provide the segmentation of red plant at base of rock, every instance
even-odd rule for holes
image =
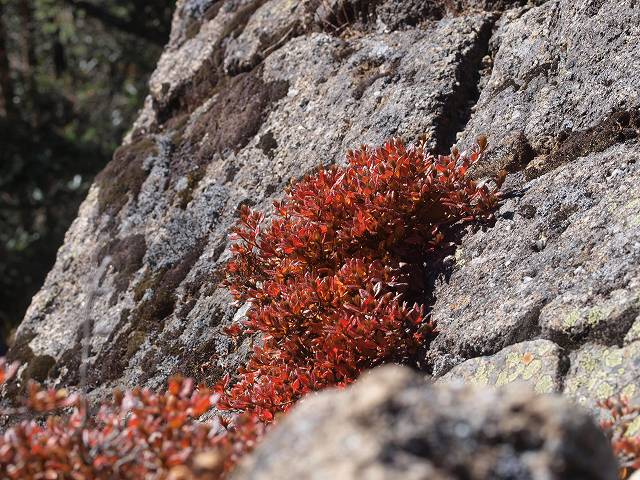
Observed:
[[[174,378],[169,381],[167,392],[158,394],[142,388],[122,393],[116,392],[112,401],[103,404],[95,417],[90,417],[87,412],[86,401],[81,395],[70,395],[64,390],[45,390],[35,383],[29,383],[25,408],[17,409],[11,413],[19,415],[27,413],[48,414],[46,421],[26,420],[8,429],[0,438],[0,469],[3,473],[2,478],[17,479],[99,479],[124,478],[167,478],[174,467],[192,463],[197,454],[215,449],[217,443],[226,445],[232,438],[222,435],[212,425],[193,421],[211,408],[217,398],[212,390],[204,388],[195,389],[191,380]]]
[[[613,450],[619,462],[620,467],[620,471],[619,475],[620,479],[626,479],[635,471],[640,470],[640,436],[637,431],[632,431],[632,424],[636,424],[640,418],[640,405],[630,405],[629,400],[624,397],[612,397],[598,403],[599,407],[607,410],[610,417],[599,422],[601,427],[610,439]]]

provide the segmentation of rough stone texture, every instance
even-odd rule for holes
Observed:
[[[467,234],[458,247],[453,268],[436,288],[433,315],[442,331],[427,356],[435,375],[441,375],[462,362],[451,374],[496,384],[515,371],[501,366],[504,358],[533,339],[546,339],[558,345],[560,368],[550,367],[557,375],[554,386],[593,409],[598,399],[620,393],[636,396],[637,368],[636,340],[640,339],[640,289],[640,192],[637,187],[640,176],[640,83],[627,72],[640,66],[640,5],[632,1],[569,1],[555,0],[536,7],[508,10],[498,21],[490,43],[490,58],[479,84],[482,91],[465,130],[459,135],[465,145],[479,132],[488,132],[491,145],[487,160],[472,171],[477,178],[491,177],[502,168],[512,173],[506,184],[507,197],[494,226]]]
[[[524,342],[507,347],[495,355],[470,359],[455,367],[445,375],[437,381],[440,383],[455,380],[462,381],[478,385],[491,385],[500,386],[518,382],[527,382],[538,393],[549,393],[560,392],[562,388],[560,381],[562,377],[564,365],[561,348],[553,342],[546,340],[533,340],[535,341]]]
[[[228,255],[226,235],[242,203],[267,208],[286,184],[322,164],[341,161],[347,149],[396,135],[412,139],[424,134],[434,149],[444,152],[457,137],[466,146],[481,132],[490,134],[491,152],[472,174],[479,178],[490,177],[503,168],[511,173],[505,185],[505,199],[494,224],[466,231],[435,287],[431,309],[440,332],[421,363],[435,376],[448,375],[494,384],[535,375],[539,390],[562,390],[591,408],[602,395],[628,392],[637,382],[640,316],[640,76],[640,3],[633,0],[463,1],[336,0],[300,2],[281,0],[180,0],[176,10],[171,39],[150,82],[150,94],[134,128],[89,193],[43,288],[35,297],[9,355],[26,363],[20,375],[67,385],[78,384],[82,324],[88,320],[92,327],[89,385],[100,390],[116,385],[160,385],[173,372],[212,382],[244,361],[253,339],[233,342],[221,334],[222,328],[243,315],[224,289],[217,288],[222,263]],[[110,266],[104,276],[98,274],[107,257]]]
[[[565,384],[565,391],[567,395],[576,399],[577,403],[593,408],[598,400],[603,400],[620,392],[634,404],[640,403],[640,342],[635,342],[620,348],[614,346],[608,347],[600,345],[587,345],[571,355],[571,368],[568,373]]]
[[[548,153],[554,149],[561,132],[577,132],[596,126],[614,111],[631,109],[640,105],[640,78],[630,73],[640,68],[640,7],[635,0],[552,0],[527,11],[513,10],[503,16],[491,42],[492,71],[488,77],[472,118],[463,137],[470,138],[484,131],[496,145],[508,132],[523,131],[533,148],[540,153]]]
[[[395,134],[413,139],[425,133],[435,148],[447,148],[477,95],[476,83],[496,14],[480,12],[437,19],[428,16],[411,25],[401,21],[397,29],[365,23],[336,31],[323,27],[311,2],[230,0],[222,2],[184,1],[178,5],[170,41],[150,82],[151,94],[133,131],[93,186],[59,252],[57,262],[22,323],[11,356],[27,364],[21,378],[29,377],[31,362],[48,368],[38,376],[56,384],[78,385],[81,333],[85,318],[93,325],[88,385],[108,390],[113,385],[161,385],[171,373],[181,373],[212,382],[245,360],[252,339],[236,344],[220,333],[237,313],[226,290],[217,287],[220,266],[227,256],[227,234],[241,203],[267,208],[288,183],[321,164],[342,161],[346,150],[364,143],[379,143]],[[98,264],[110,256],[111,267],[93,288]]]
[[[562,480],[616,479],[616,467],[605,438],[587,414],[558,396],[538,396],[521,385],[512,385],[499,390],[455,384],[429,385],[418,375],[408,370],[389,366],[373,371],[347,390],[325,392],[304,401],[274,429],[234,476],[234,480],[339,479],[404,479],[459,479]]]
[[[520,194],[508,199],[500,209],[496,223],[492,228],[468,234],[456,252],[456,265],[449,279],[437,288],[434,315],[441,332],[432,346],[432,358],[437,359],[439,352],[464,358],[495,353],[506,346],[541,336],[573,350],[589,340],[612,346],[621,342],[640,311],[638,300],[638,279],[640,275],[640,221],[638,214],[640,195],[637,184],[640,173],[640,144],[630,143],[615,146],[602,153],[588,155],[528,183]]]

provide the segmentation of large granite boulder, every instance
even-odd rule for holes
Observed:
[[[378,143],[394,135],[411,139],[424,136],[435,151],[445,151],[456,139],[465,147],[481,132],[489,135],[491,149],[485,161],[471,173],[481,179],[504,168],[511,172],[495,224],[464,232],[456,251],[435,272],[431,310],[440,332],[419,364],[432,374],[492,385],[524,380],[541,392],[563,392],[591,408],[600,399],[620,392],[639,399],[640,272],[640,76],[640,4],[634,0],[464,1],[414,0],[399,1],[179,0],[171,38],[150,82],[150,95],[133,129],[88,194],[42,290],[35,296],[9,354],[25,364],[20,376],[56,384],[79,385],[83,332],[90,332],[87,386],[98,394],[114,385],[160,385],[174,372],[213,382],[245,361],[252,339],[237,343],[222,335],[222,329],[246,310],[232,304],[227,290],[218,287],[221,267],[228,255],[227,233],[243,203],[266,209],[288,183],[320,165],[341,161],[346,150],[364,143]]]
[[[372,371],[347,390],[324,392],[303,401],[278,425],[233,476],[234,480],[340,479],[467,480],[561,480],[615,480],[616,465],[605,438],[588,414],[558,396],[540,395],[516,385],[499,389],[465,386],[461,384],[430,385],[419,375],[401,367],[389,366]]]

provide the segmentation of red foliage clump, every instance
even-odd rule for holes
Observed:
[[[199,453],[211,451],[219,445],[223,450],[232,450],[233,435],[226,435],[224,430],[195,420],[212,407],[217,397],[212,390],[201,387],[195,390],[190,380],[174,378],[169,381],[168,390],[161,395],[142,388],[122,393],[116,392],[112,401],[103,404],[95,416],[88,415],[85,399],[79,395],[70,395],[64,390],[43,389],[36,383],[29,383],[25,408],[15,409],[11,414],[18,415],[29,413],[48,414],[46,421],[24,420],[8,429],[0,438],[0,469],[3,473],[2,478],[17,479],[77,479],[148,478],[168,478],[175,468],[193,463]]]
[[[243,328],[234,325],[231,334],[260,332],[263,342],[239,374],[236,384],[225,384],[218,408],[255,412],[262,421],[270,422],[278,412],[285,412],[304,394],[334,385],[343,386],[355,380],[362,371],[386,362],[408,362],[415,353],[434,333],[434,327],[425,317],[424,306],[414,301],[425,297],[423,280],[434,250],[446,244],[448,233],[459,223],[488,218],[499,200],[498,185],[491,189],[466,177],[466,170],[480,157],[485,141],[467,156],[454,149],[451,155],[434,157],[423,146],[407,147],[399,140],[393,140],[376,149],[364,147],[347,155],[347,167],[334,166],[309,176],[290,188],[283,201],[275,203],[274,217],[266,227],[262,227],[263,215],[243,207],[240,223],[234,231],[233,259],[228,263],[226,283],[237,300],[251,302]]]
[[[600,425],[609,438],[614,452],[618,460],[620,468],[619,473],[619,479],[627,479],[634,472],[640,470],[640,435],[633,433],[630,428],[633,422],[638,420],[640,413],[640,405],[631,405],[626,397],[612,397],[599,403],[600,407],[608,411],[609,417],[601,421]]]

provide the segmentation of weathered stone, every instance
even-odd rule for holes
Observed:
[[[637,404],[640,399],[640,342],[635,342],[621,348],[613,346],[609,347],[591,344],[584,347],[571,355],[571,367],[568,372],[565,383],[565,393],[578,403],[594,409],[598,401],[616,395],[622,395],[628,398],[633,404]]]
[[[640,340],[640,313],[625,336],[624,341],[624,345],[627,345],[639,340]]]
[[[297,36],[280,40],[291,21],[307,25],[300,2],[229,0],[225,2],[182,2],[178,5],[172,38],[150,82],[151,96],[134,131],[91,190],[67,236],[55,266],[41,292],[35,297],[17,338],[26,339],[33,356],[50,355],[58,363],[50,371],[50,381],[72,385],[79,383],[81,328],[88,313],[93,324],[88,385],[108,390],[113,384],[160,386],[171,373],[180,373],[212,382],[244,361],[252,341],[235,342],[221,333],[237,312],[226,289],[218,288],[221,266],[228,256],[227,235],[240,205],[247,203],[266,209],[288,183],[320,165],[343,160],[346,151],[363,143],[377,144],[396,134],[412,140],[426,133],[434,147],[441,148],[450,141],[468,103],[476,97],[475,84],[495,16],[482,13],[430,22],[397,31],[367,30],[351,37],[296,29]],[[92,287],[98,264],[108,255],[114,263],[93,292]]]
[[[617,289],[599,297],[597,301],[593,301],[593,295],[588,292],[576,295],[571,291],[555,298],[544,307],[540,317],[540,323],[543,335],[563,341],[570,341],[574,342],[587,338],[596,339],[605,344],[619,343],[619,339],[627,335],[633,322],[640,311],[640,277],[634,277],[624,289]]]
[[[251,17],[240,35],[236,38],[230,37],[225,49],[224,68],[226,73],[250,70],[272,51],[309,28],[308,24],[312,22],[312,13],[305,3],[292,0],[274,0],[264,3]]]
[[[499,26],[491,41],[493,67],[463,138],[471,139],[479,133],[488,133],[491,143],[498,144],[504,136],[513,131],[523,131],[536,152],[543,153],[553,152],[562,136],[601,124],[612,112],[631,109],[640,106],[640,78],[629,73],[640,66],[640,7],[635,0],[607,0],[595,2],[588,0],[552,0],[532,9],[509,12],[499,21]]]
[[[435,288],[430,310],[440,332],[421,364],[437,374],[494,384],[530,378],[539,391],[564,390],[590,408],[606,394],[621,392],[636,395],[639,328],[640,236],[640,76],[640,4],[631,0],[551,0],[547,1],[459,0],[338,0],[299,2],[284,0],[178,0],[170,40],[150,81],[150,94],[132,131],[90,191],[42,290],[35,296],[9,356],[26,364],[19,375],[72,386],[86,380],[97,396],[112,386],[160,386],[171,373],[182,373],[211,383],[245,362],[254,339],[231,340],[221,333],[225,326],[246,314],[218,284],[225,259],[229,256],[227,235],[241,205],[250,204],[266,211],[287,184],[321,165],[341,161],[346,150],[364,143],[377,144],[394,135],[412,140],[424,134],[432,149],[445,152],[458,137],[465,147],[481,132],[490,135],[489,155],[469,173],[480,179],[508,169],[504,200],[494,224],[466,230],[445,265],[450,267]],[[375,463],[381,443],[397,441],[391,436],[363,440],[363,465],[373,465],[372,475],[395,468],[404,475],[450,475],[450,463],[432,464],[433,456],[411,446],[394,446],[398,465]],[[534,468],[531,458],[569,458],[537,447],[533,457],[522,454],[508,466],[489,454],[491,468],[505,468],[504,478],[542,478],[517,476]],[[84,321],[91,325],[89,379],[78,378]],[[385,409],[372,428],[394,432],[395,417]],[[461,400],[467,393],[447,393],[471,419],[474,403]],[[438,387],[423,396],[437,404],[448,387]],[[478,393],[479,402],[497,402],[503,393]],[[103,279],[98,267],[107,257],[111,266]],[[501,411],[492,419],[499,425],[513,413]],[[353,469],[345,461],[334,468]],[[347,443],[332,445],[347,452]]]
[[[438,383],[458,380],[478,385],[500,386],[516,382],[526,382],[538,393],[557,393],[563,389],[560,383],[563,373],[564,363],[561,348],[547,340],[536,340],[520,343],[507,347],[494,355],[486,357],[480,357],[468,360],[456,366],[439,380]]]
[[[640,144],[628,143],[612,147],[605,152],[586,156],[526,184],[521,194],[515,192],[500,209],[496,223],[491,228],[474,232],[464,238],[456,253],[457,263],[448,280],[437,287],[433,316],[441,331],[432,346],[431,359],[437,359],[441,352],[467,358],[495,353],[509,345],[543,336],[565,347],[575,348],[590,340],[613,344],[621,342],[638,314],[638,279],[640,275],[640,224],[638,217],[640,198],[637,186],[640,175]]]
[[[345,391],[328,391],[306,399],[271,432],[233,476],[234,480],[351,479],[523,479],[616,479],[616,466],[605,438],[588,415],[558,396],[538,396],[521,385],[512,385],[499,390],[455,384],[428,385],[419,375],[398,367],[384,367],[370,373]]]

